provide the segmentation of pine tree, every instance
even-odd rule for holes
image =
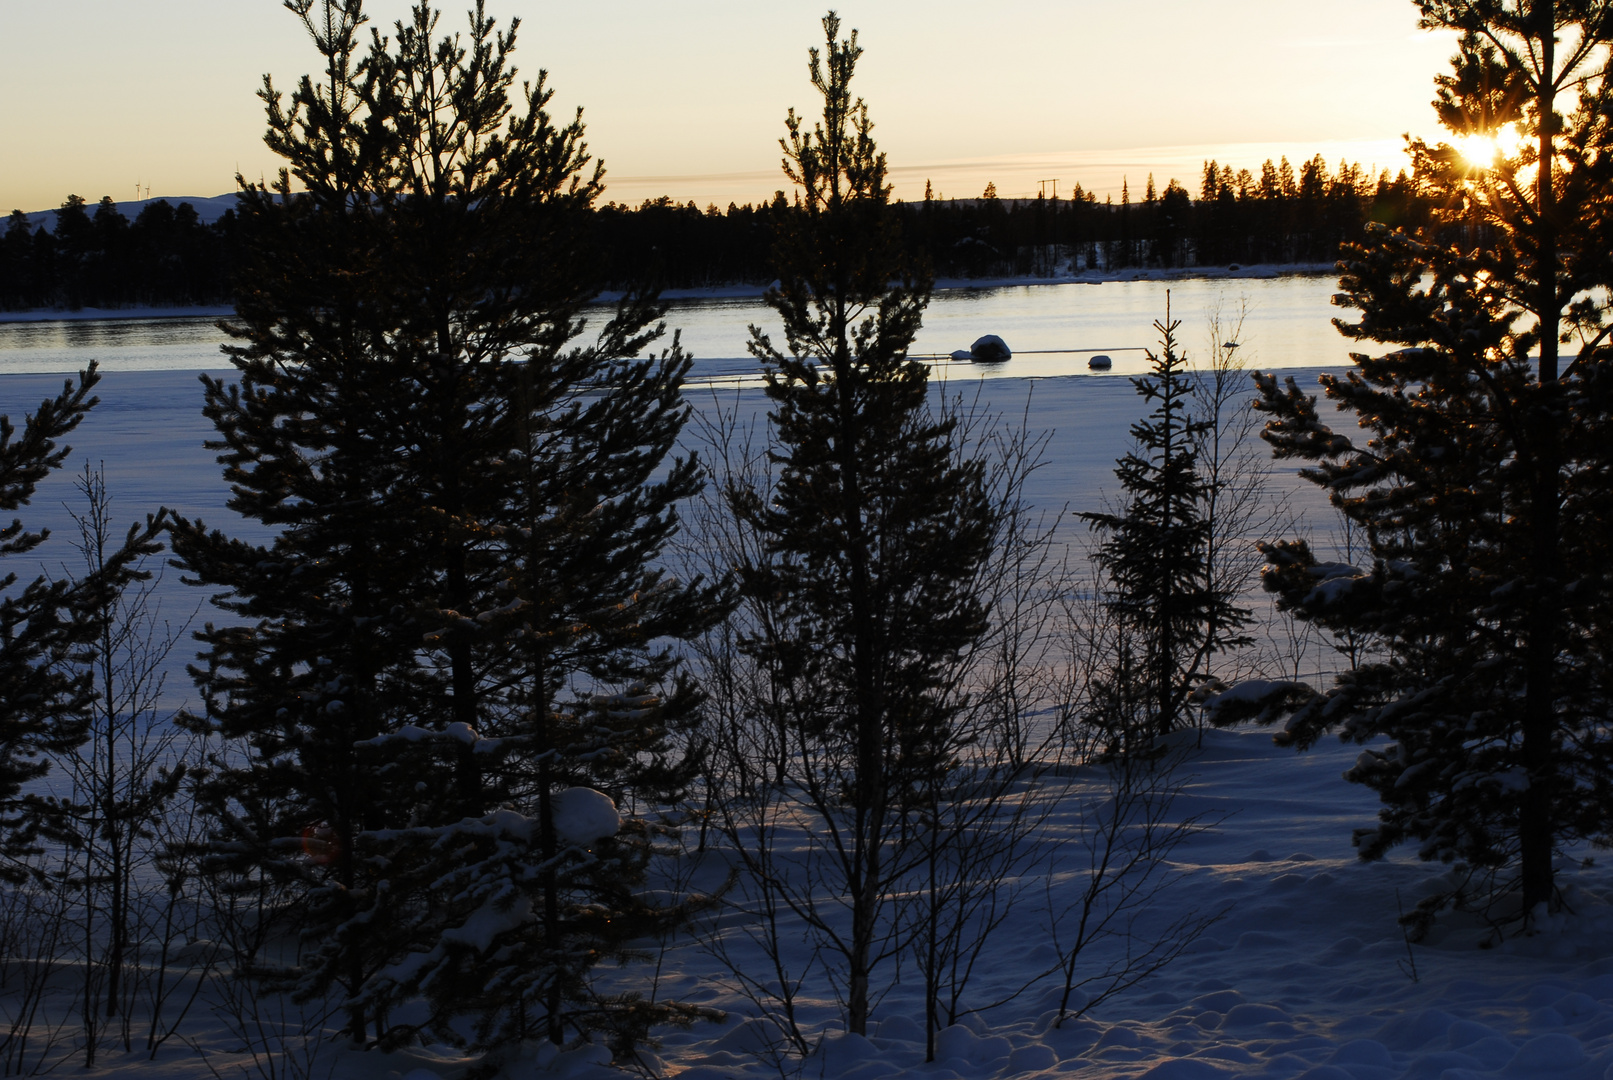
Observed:
[[[660,309],[641,295],[626,299],[590,344],[577,341],[599,281],[585,234],[603,172],[589,164],[581,120],[553,122],[545,76],[517,88],[509,59],[517,23],[500,33],[478,3],[465,36],[437,34],[437,14],[424,4],[361,54],[359,0],[295,6],[326,63],[323,84],[304,77],[288,103],[266,79],[267,142],[290,163],[272,189],[242,185],[239,226],[244,250],[231,355],[241,381],[206,380],[207,404],[237,511],[278,531],[267,545],[234,540],[191,520],[176,527],[175,548],[196,581],[220,589],[243,625],[206,629],[205,728],[245,745],[245,763],[221,762],[210,792],[220,820],[220,859],[245,878],[278,881],[307,943],[300,964],[282,973],[303,996],[341,991],[350,1037],[396,1043],[426,1027],[458,1041],[455,1015],[476,1014],[483,1046],[541,1029],[555,1042],[601,1028],[631,1040],[651,1022],[693,1015],[593,991],[589,973],[602,959],[626,957],[630,935],[677,916],[632,899],[649,850],[646,829],[629,822],[619,836],[561,837],[552,803],[567,786],[602,786],[615,796],[668,794],[682,779],[669,729],[698,704],[666,643],[702,630],[715,612],[706,589],[668,579],[650,566],[677,523],[672,507],[699,486],[694,462],[666,460],[686,413],[678,392],[688,362],[675,346],[648,360]],[[416,992],[433,1006],[425,1023],[392,1024],[390,1010]]]
[[[1259,379],[1275,453],[1313,462],[1305,472],[1367,536],[1373,564],[1359,568],[1320,560],[1303,541],[1271,546],[1268,581],[1291,611],[1328,629],[1376,636],[1383,654],[1345,674],[1325,694],[1294,683],[1243,690],[1219,710],[1225,716],[1290,714],[1280,739],[1305,748],[1330,729],[1370,746],[1346,775],[1380,793],[1379,825],[1355,834],[1363,858],[1415,840],[1422,858],[1459,862],[1474,871],[1473,894],[1514,896],[1525,917],[1558,899],[1552,860],[1563,845],[1609,835],[1608,653],[1607,470],[1610,417],[1608,319],[1595,290],[1606,288],[1613,187],[1608,150],[1613,4],[1421,2],[1422,25],[1462,33],[1451,73],[1437,77],[1437,109],[1449,143],[1412,142],[1420,179],[1440,210],[1432,226],[1407,233],[1375,225],[1345,256],[1341,302],[1360,318],[1335,323],[1351,339],[1399,346],[1384,356],[1353,355],[1355,371],[1321,380],[1326,395],[1370,433],[1365,443],[1335,431],[1292,380]],[[1424,919],[1449,898],[1437,897],[1417,915]]]
[[[71,752],[85,740],[96,695],[94,683],[82,666],[93,653],[92,645],[101,628],[101,615],[125,586],[140,575],[137,562],[159,549],[156,541],[167,515],[161,510],[140,527],[132,528],[121,546],[104,551],[95,569],[78,580],[37,577],[19,590],[15,571],[0,576],[0,880],[20,881],[28,872],[22,860],[35,853],[42,834],[63,835],[72,806],[22,789],[48,774],[52,756]],[[76,380],[68,380],[59,395],[44,400],[24,422],[20,434],[7,416],[0,416],[0,512],[13,513],[30,502],[40,483],[63,462],[72,449],[56,442],[76,428],[99,399],[90,394],[100,378],[93,362]],[[19,518],[0,528],[0,556],[27,555],[48,537],[48,531],[28,532]]]
[[[795,779],[831,841],[828,872],[849,911],[849,933],[825,936],[843,961],[848,1027],[864,1035],[871,1010],[870,974],[890,946],[880,946],[901,865],[903,805],[947,764],[949,708],[941,691],[951,661],[985,630],[987,612],[969,587],[990,546],[994,512],[983,492],[981,463],[956,459],[953,421],[935,416],[927,405],[927,368],[906,356],[930,293],[928,275],[906,262],[889,199],[885,158],[874,143],[867,107],[848,88],[861,51],[856,34],[839,41],[840,21],[832,11],[823,19],[826,47],[810,50],[810,78],[823,99],[822,119],[812,125],[790,110],[783,168],[798,188],[797,201],[780,226],[775,257],[780,281],[766,296],[783,323],[784,349],[754,326],[750,350],[764,362],[776,478],[768,490],[737,483],[726,493],[737,516],[759,539],[761,559],[739,568],[743,593],[762,616],[744,647],[756,656],[780,690]]]
[[[18,591],[11,591],[19,579],[14,571],[0,578],[0,651],[0,879],[18,881],[25,874],[18,860],[32,852],[42,824],[50,824],[59,808],[23,793],[23,787],[49,771],[49,755],[72,750],[85,736],[92,693],[85,679],[71,670],[70,662],[94,633],[69,582],[37,578]],[[40,482],[63,462],[70,450],[56,441],[74,429],[98,400],[89,394],[99,377],[93,364],[54,398],[47,399],[25,420],[20,435],[8,417],[0,417],[0,512],[13,513],[30,501]],[[0,556],[26,555],[46,539],[47,532],[27,532],[19,518],[0,529]]]
[[[1153,324],[1160,337],[1160,351],[1148,353],[1152,374],[1131,380],[1141,398],[1157,404],[1151,414],[1131,427],[1136,448],[1119,461],[1115,473],[1124,491],[1124,504],[1113,512],[1086,512],[1080,516],[1105,537],[1096,554],[1110,591],[1104,605],[1119,632],[1120,652],[1101,698],[1110,704],[1095,719],[1118,749],[1140,737],[1168,734],[1182,725],[1189,695],[1205,677],[1209,654],[1247,642],[1240,632],[1250,618],[1210,575],[1211,523],[1207,512],[1215,492],[1199,460],[1199,447],[1211,424],[1189,414],[1196,397],[1185,354],[1179,353],[1175,335],[1181,321],[1171,319],[1168,293],[1165,319]]]
[[[634,991],[602,992],[589,975],[602,962],[636,959],[634,943],[677,929],[693,910],[689,903],[653,904],[639,895],[655,831],[641,820],[596,833],[575,822],[590,806],[616,820],[603,790],[668,805],[681,796],[694,762],[678,754],[674,732],[692,719],[701,698],[666,643],[706,630],[722,612],[723,597],[697,582],[679,583],[649,564],[677,528],[674,505],[699,490],[694,462],[682,459],[657,480],[688,413],[677,388],[684,362],[632,360],[642,343],[599,347],[581,384],[526,365],[516,374],[517,440],[506,453],[506,506],[481,526],[494,536],[501,580],[474,618],[443,611],[496,649],[496,683],[484,688],[479,732],[456,724],[438,732],[403,731],[383,745],[436,744],[478,758],[479,796],[494,812],[398,834],[415,885],[427,899],[410,953],[369,981],[365,994],[380,1005],[422,992],[432,1004],[431,1030],[451,1043],[462,1039],[453,1021],[470,1014],[475,1020],[475,1046],[486,1048],[542,1036],[557,1044],[601,1031],[619,1056],[647,1040],[652,1025],[689,1022],[709,1012],[672,1001],[651,1001]],[[601,387],[611,391],[585,403],[580,392]],[[417,751],[411,773],[431,768]]]

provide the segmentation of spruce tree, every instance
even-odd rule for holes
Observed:
[[[1423,858],[1459,862],[1475,873],[1469,894],[1512,896],[1525,916],[1559,899],[1553,859],[1566,844],[1609,835],[1608,653],[1607,469],[1612,399],[1605,300],[1613,191],[1608,95],[1613,4],[1550,1],[1478,3],[1420,2],[1423,26],[1461,33],[1451,72],[1438,77],[1436,107],[1449,141],[1411,144],[1422,186],[1439,210],[1431,226],[1406,232],[1378,226],[1345,252],[1339,302],[1359,316],[1334,322],[1348,338],[1394,347],[1384,355],[1355,354],[1353,371],[1321,379],[1326,396],[1368,432],[1364,441],[1333,429],[1310,396],[1267,375],[1258,380],[1276,454],[1310,461],[1305,472],[1367,536],[1373,562],[1358,568],[1330,562],[1299,540],[1270,546],[1268,583],[1298,616],[1333,631],[1372,635],[1382,654],[1344,674],[1325,692],[1291,683],[1237,690],[1216,709],[1224,718],[1288,716],[1282,740],[1305,748],[1331,729],[1368,746],[1346,776],[1380,793],[1379,825],[1355,834],[1364,858],[1412,841]],[[1449,898],[1437,896],[1417,916],[1423,918]]]
[[[750,348],[765,366],[774,479],[767,488],[735,482],[726,493],[735,514],[758,537],[757,560],[739,568],[742,590],[759,617],[744,645],[776,685],[788,747],[786,768],[826,838],[828,887],[848,909],[844,932],[819,923],[826,945],[842,962],[848,1028],[865,1035],[874,1000],[871,971],[893,952],[887,937],[894,889],[905,867],[903,815],[919,788],[947,768],[950,706],[943,690],[951,663],[985,630],[988,612],[970,587],[990,549],[994,520],[979,462],[958,460],[954,421],[934,415],[927,402],[927,367],[907,355],[930,294],[930,278],[905,258],[886,180],[886,159],[874,143],[867,107],[849,91],[860,50],[855,31],[844,41],[834,12],[824,17],[825,49],[810,49],[810,78],[823,100],[821,121],[788,113],[783,169],[797,187],[796,202],[782,217],[774,252],[779,282],[765,297],[783,323],[784,347],[754,326]]]
[[[1099,699],[1107,703],[1094,720],[1117,749],[1140,737],[1165,735],[1183,725],[1189,695],[1204,679],[1210,654],[1248,642],[1239,631],[1250,621],[1247,612],[1237,607],[1225,584],[1211,581],[1211,522],[1207,512],[1216,492],[1199,459],[1199,449],[1212,422],[1190,415],[1195,396],[1186,356],[1178,351],[1176,334],[1181,322],[1171,318],[1167,291],[1166,315],[1153,326],[1160,336],[1160,351],[1147,353],[1152,374],[1131,380],[1141,398],[1156,405],[1152,413],[1131,427],[1134,449],[1118,462],[1115,474],[1124,489],[1123,504],[1113,512],[1086,512],[1080,516],[1105,537],[1097,552],[1097,562],[1109,582],[1105,608],[1116,624],[1119,652]]]
[[[240,381],[204,380],[235,510],[277,531],[263,545],[230,538],[190,520],[176,527],[175,548],[195,580],[219,590],[241,624],[205,630],[204,727],[244,746],[244,761],[221,761],[210,791],[220,823],[218,862],[246,878],[277,881],[307,945],[285,976],[302,996],[340,992],[353,1039],[407,1040],[425,1025],[456,1040],[455,1015],[476,1013],[484,1044],[540,1031],[558,1042],[598,1028],[635,1038],[652,1021],[690,1014],[592,991],[589,971],[646,926],[671,917],[630,899],[648,853],[646,829],[559,839],[553,803],[567,785],[604,787],[614,796],[667,794],[682,779],[669,729],[698,704],[667,644],[704,628],[713,611],[705,589],[666,578],[651,565],[677,524],[672,505],[697,489],[696,465],[666,458],[686,414],[677,391],[688,363],[676,346],[648,360],[660,309],[642,295],[626,299],[590,343],[577,341],[599,282],[585,227],[604,172],[589,162],[580,115],[565,125],[552,121],[545,76],[517,87],[510,59],[517,23],[500,32],[478,3],[465,35],[442,35],[427,4],[361,51],[359,0],[294,4],[326,64],[322,81],[303,78],[287,103],[266,78],[267,143],[289,161],[273,188],[242,185],[238,224],[244,253],[230,355]],[[424,1024],[391,1021],[395,1005],[418,992],[433,1006]]]

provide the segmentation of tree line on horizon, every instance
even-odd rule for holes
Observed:
[[[1133,200],[1126,181],[1119,200],[1098,198],[1078,185],[1068,198],[1002,199],[990,184],[978,199],[935,198],[892,204],[902,246],[909,257],[924,260],[937,277],[967,279],[1135,269],[1332,262],[1341,244],[1359,239],[1368,222],[1400,227],[1427,224],[1433,208],[1415,173],[1369,175],[1358,165],[1341,161],[1335,170],[1319,154],[1295,168],[1285,159],[1264,162],[1258,173],[1206,161],[1196,196],[1173,177],[1161,190],[1149,174],[1140,198]],[[21,210],[13,210],[0,237],[0,309],[219,305],[233,302],[242,256],[237,212],[230,210],[213,223],[203,223],[189,203],[150,202],[131,221],[108,195],[93,206],[71,194],[55,212],[54,227],[34,226]],[[590,208],[586,250],[606,288],[623,290],[647,283],[659,288],[696,288],[739,284],[764,285],[773,279],[771,249],[791,202],[781,190],[767,202],[704,207],[662,196],[634,207],[610,201]]]

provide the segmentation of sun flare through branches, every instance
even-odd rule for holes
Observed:
[[[1523,145],[1524,137],[1514,124],[1508,123],[1488,132],[1476,131],[1451,137],[1451,145],[1468,165],[1476,169],[1486,169],[1491,167],[1500,159],[1511,159]]]

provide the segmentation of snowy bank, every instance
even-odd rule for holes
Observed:
[[[42,308],[13,311],[0,311],[0,324],[130,319],[185,318],[222,318],[234,315],[234,306],[198,305],[194,306],[134,306],[118,308],[84,308],[76,309]]]
[[[1265,280],[1288,276],[1334,275],[1337,271],[1334,263],[1240,265],[1221,267],[1140,268],[1086,271],[1045,276],[1011,276],[976,278],[940,278],[935,281],[935,292],[1044,285],[1099,284],[1114,282],[1204,280]],[[0,312],[0,324],[9,323],[194,317],[223,318],[235,314],[232,306],[202,305],[186,306],[63,309],[43,308]],[[660,298],[669,301],[761,298],[769,284],[734,283],[707,287],[663,290]],[[596,296],[596,303],[614,303],[627,295],[621,290],[606,290]]]

